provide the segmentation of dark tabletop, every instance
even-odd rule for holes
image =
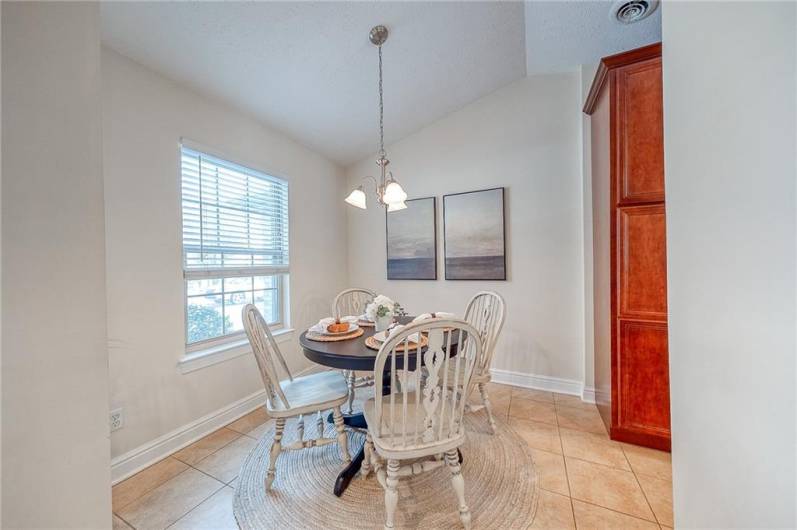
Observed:
[[[310,340],[306,337],[307,331],[301,334],[299,341],[307,358],[314,362],[322,365],[340,369],[367,371],[373,371],[376,358],[378,351],[368,348],[365,344],[365,339],[375,334],[375,327],[363,327],[364,331],[363,335],[354,339],[332,342],[323,342]],[[415,359],[415,350],[411,350],[408,359],[412,370]],[[401,317],[398,322],[405,324],[411,322],[413,317]],[[452,338],[452,344],[456,344],[456,339]]]

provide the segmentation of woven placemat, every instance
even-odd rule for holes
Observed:
[[[332,342],[348,340],[362,336],[364,334],[364,330],[361,328],[359,328],[349,333],[338,335],[325,335],[313,333],[309,331],[307,332],[306,337],[307,339],[320,342]]]
[[[378,341],[372,336],[365,339],[365,345],[369,348],[375,350],[380,350],[382,343]],[[404,352],[405,347],[405,343],[403,342],[395,346],[396,351]],[[428,340],[426,336],[421,336],[420,346],[423,347],[427,346]],[[411,342],[407,345],[411,351],[417,348],[417,343]]]

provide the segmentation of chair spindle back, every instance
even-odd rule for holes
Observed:
[[[275,341],[267,323],[255,305],[247,304],[242,311],[243,322],[244,328],[255,357],[270,403],[276,405],[276,399],[280,400],[286,408],[291,408],[280,385],[280,378],[274,360],[276,358],[289,379],[293,381],[292,375]]]
[[[489,370],[497,341],[504,323],[505,315],[505,301],[501,295],[493,291],[481,291],[472,297],[467,306],[464,319],[475,328],[482,343],[482,356],[477,365],[477,373],[483,373]]]
[[[368,289],[362,288],[350,288],[341,292],[335,297],[333,305],[333,316],[336,318],[352,315],[357,316],[362,315],[365,311],[367,304],[371,303],[376,296],[376,293]]]
[[[432,319],[407,326],[384,343],[378,353],[375,364],[375,436],[382,438],[386,444],[396,449],[403,448],[411,449],[445,443],[464,434],[465,391],[468,387],[477,362],[481,355],[481,341],[467,340],[467,336],[478,336],[478,331],[464,320]],[[424,351],[420,341],[413,343],[408,338],[416,333],[427,337],[428,343]],[[384,399],[383,383],[386,376],[390,379],[389,401]],[[417,361],[411,366],[413,355]]]

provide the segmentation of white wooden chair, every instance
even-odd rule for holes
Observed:
[[[477,331],[482,344],[482,355],[477,362],[472,379],[472,384],[477,386],[482,399],[483,405],[469,405],[468,410],[477,411],[485,407],[490,427],[495,433],[496,426],[488,393],[487,385],[491,380],[490,368],[497,341],[504,323],[505,315],[505,301],[501,295],[492,291],[481,291],[472,297],[467,306],[464,319],[472,325]]]
[[[340,407],[348,398],[348,391],[345,379],[336,371],[327,371],[301,377],[293,378],[268,326],[256,306],[249,304],[243,308],[243,321],[245,330],[254,353],[267,395],[266,409],[269,415],[276,419],[276,429],[269,456],[269,464],[265,487],[270,489],[275,477],[277,456],[283,452],[321,446],[337,441],[344,462],[349,462],[351,458],[348,451],[348,443]],[[300,439],[289,445],[283,446],[281,442],[287,418],[299,417],[297,427]],[[318,438],[304,440],[304,414],[317,414],[316,423],[318,431]],[[322,412],[332,408],[334,424],[337,434],[337,438],[327,438],[323,437],[325,424]],[[280,381],[274,359],[278,360],[281,367],[287,376],[286,380]]]
[[[349,315],[362,315],[365,311],[366,305],[373,301],[376,296],[375,292],[365,288],[350,288],[340,292],[335,298],[333,305],[333,316],[337,318]]]
[[[457,497],[460,518],[465,528],[469,528],[471,516],[466,501],[457,448],[465,442],[465,427],[463,421],[467,389],[477,363],[481,356],[481,341],[467,339],[477,335],[477,330],[463,320],[431,319],[407,326],[384,343],[378,353],[375,364],[375,397],[365,403],[364,412],[368,427],[362,474],[365,478],[373,467],[385,492],[386,528],[393,528],[398,498],[397,486],[399,477],[413,476],[439,467],[445,464],[450,468],[453,487]],[[416,333],[425,334],[429,341],[425,351],[420,350],[422,345],[409,342],[409,337]],[[407,356],[414,352],[418,361],[410,371]],[[390,394],[383,395],[384,377],[390,377]],[[455,355],[451,355],[454,340],[458,346]],[[408,465],[400,465],[404,460],[416,460]],[[404,351],[395,349],[405,344]]]
[[[375,292],[365,288],[349,288],[339,293],[335,298],[333,304],[333,316],[336,318],[352,315],[358,316],[364,314],[366,307],[376,296]],[[344,370],[343,373],[347,381],[349,392],[349,398],[345,412],[348,414],[353,414],[353,404],[355,397],[355,388],[361,388],[373,385],[373,376],[358,378],[353,370]]]

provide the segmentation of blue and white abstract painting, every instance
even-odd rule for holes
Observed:
[[[437,276],[436,245],[436,201],[434,197],[406,200],[407,209],[394,212],[387,213],[387,278],[391,280],[435,280]]]
[[[504,205],[504,187],[487,190],[445,195],[443,199],[444,221],[445,275],[447,280],[506,280]]]

